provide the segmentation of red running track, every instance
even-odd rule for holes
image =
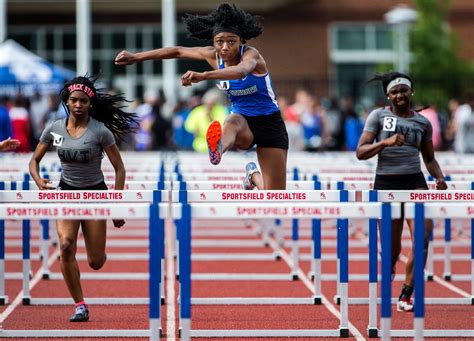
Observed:
[[[322,305],[194,305],[192,309],[192,329],[337,329],[339,325],[337,312],[339,308],[332,299],[336,293],[336,282],[322,281],[322,292],[327,301]],[[94,329],[101,330],[114,329],[148,329],[148,307],[144,305],[90,305],[91,319],[89,323],[73,324],[67,321],[73,309],[68,305],[34,306],[12,305],[12,301],[20,294],[21,281],[12,279],[6,281],[6,292],[10,299],[10,305],[1,307],[0,320],[5,330],[51,330]],[[193,242],[200,241],[209,246],[193,245],[193,255],[237,254],[274,255],[275,242],[269,246],[254,246],[262,239],[253,229],[237,223],[215,222],[210,223],[200,222],[193,230]],[[200,280],[193,281],[192,297],[312,297],[312,285],[309,277],[306,275],[295,281],[234,281]],[[146,222],[130,222],[120,230],[109,227],[108,250],[109,260],[99,273],[147,273],[148,263],[142,256],[148,252]],[[194,260],[192,264],[193,274],[218,273],[290,274],[289,256],[291,249],[284,247],[281,260]],[[472,329],[474,325],[474,307],[467,305],[427,305],[425,323],[426,329]],[[97,297],[148,297],[148,282],[144,280],[82,280],[86,300]],[[161,310],[164,330],[163,339],[171,340],[178,339],[177,331],[178,323],[177,283],[173,274],[173,243],[169,243],[167,250],[167,280],[165,286],[168,297]],[[462,293],[470,291],[470,282],[446,282],[442,280],[443,266],[442,261],[435,261],[436,281],[426,283],[426,295],[430,297],[462,297]],[[351,339],[365,339],[368,320],[368,305],[349,305],[349,321],[351,325]],[[45,280],[39,279],[31,290],[32,297],[69,297],[66,286],[62,280]],[[11,221],[7,228],[7,251],[6,272],[21,272],[21,260],[8,260],[8,254],[21,253],[20,246],[9,246],[19,236],[12,233],[20,226]],[[392,329],[412,329],[413,314],[399,313],[392,307]],[[323,259],[336,251],[334,246],[324,246],[323,251],[322,274],[334,274],[336,270],[336,261]],[[368,297],[368,282],[354,281],[349,284],[349,297]],[[351,274],[368,273],[367,261],[350,260],[349,269]],[[468,260],[452,262],[453,274],[468,274],[471,268]],[[334,241],[334,228],[329,221],[323,228],[323,241]],[[32,267],[34,275],[38,273],[40,263],[36,255],[38,249],[35,245],[32,249]],[[50,270],[55,274],[60,272],[55,250],[51,248],[50,252],[52,264]],[[366,253],[368,248],[361,246],[350,246],[350,255]],[[116,260],[114,256],[122,254],[135,254],[139,260]],[[365,236],[357,228],[358,232],[353,235],[350,242],[365,242]],[[310,261],[301,260],[300,265],[303,275],[310,272]],[[309,228],[303,224],[300,233],[302,240],[309,240]],[[95,271],[89,269],[85,260],[79,260],[82,274]],[[454,247],[453,253],[469,254],[469,247]],[[402,286],[399,281],[394,283],[392,292],[395,297]],[[234,243],[240,241],[242,246],[221,247],[230,240]],[[333,340],[336,338],[298,338],[298,340]],[[400,260],[397,267],[397,274],[403,274],[404,266]],[[300,247],[300,254],[310,254],[309,247]],[[465,233],[453,239],[469,240],[469,235]],[[259,338],[259,340],[281,340],[289,338]],[[85,254],[83,246],[78,249],[78,254]],[[213,338],[225,340],[236,340],[239,338]],[[436,253],[442,254],[442,248],[435,248]],[[290,229],[287,225],[284,230],[287,235]],[[168,224],[167,233],[173,231]],[[286,246],[290,245],[286,236]],[[145,338],[126,338],[132,340]],[[404,238],[408,240],[406,232]]]

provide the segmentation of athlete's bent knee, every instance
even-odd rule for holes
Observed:
[[[75,243],[74,241],[70,239],[65,239],[67,240],[62,240],[60,244],[60,253],[61,259],[66,260],[73,259],[75,255],[75,249],[76,251]]]
[[[101,257],[95,258],[88,258],[88,263],[91,269],[92,268],[94,270],[100,270],[103,266],[105,263],[107,258],[105,254]]]

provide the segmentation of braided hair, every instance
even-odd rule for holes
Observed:
[[[411,83],[411,87],[413,90],[413,80],[407,75],[403,73],[397,72],[387,72],[389,73],[381,74],[376,74],[373,78],[366,82],[369,83],[375,81],[382,81],[382,86],[384,95],[387,92],[386,89],[390,82],[395,79],[398,78],[404,78],[408,79]]]
[[[252,15],[239,8],[235,5],[224,4],[213,10],[209,15],[193,15],[188,13],[183,16],[183,20],[187,27],[190,37],[202,40],[211,40],[217,33],[224,32],[230,32],[239,35],[244,43],[247,40],[257,37],[263,32],[263,28],[260,24],[261,16]]]
[[[128,101],[121,95],[116,95],[108,94],[105,89],[101,88],[97,89],[94,84],[98,78],[91,79],[87,77],[78,76],[66,82],[60,92],[60,98],[68,116],[70,115],[69,110],[66,104],[72,91],[82,91],[89,96],[91,104],[89,111],[89,115],[95,119],[103,123],[113,134],[117,138],[124,140],[126,134],[135,131],[138,126],[138,123],[136,114],[124,112],[120,103]]]

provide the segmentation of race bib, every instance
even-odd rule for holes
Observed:
[[[383,124],[383,131],[385,131],[394,132],[396,129],[397,118],[396,117],[388,116],[389,117],[384,117]]]

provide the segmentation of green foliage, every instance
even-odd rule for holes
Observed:
[[[415,84],[415,96],[419,104],[433,104],[444,110],[450,98],[461,98],[467,90],[468,84],[474,80],[474,68],[472,64],[460,58],[457,51],[458,45],[457,39],[446,24],[446,20],[450,5],[450,0],[414,0],[418,14],[418,19],[411,32],[411,49],[413,56],[409,74],[413,77]]]

